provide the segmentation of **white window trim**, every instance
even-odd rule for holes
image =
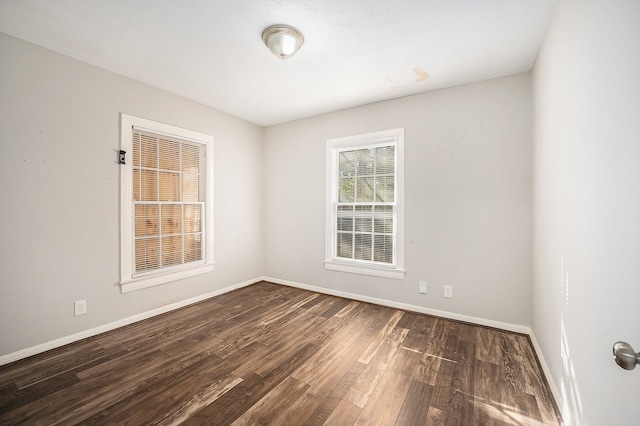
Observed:
[[[404,279],[405,272],[404,267],[404,128],[398,128],[389,130],[338,138],[328,139],[326,143],[326,184],[325,245],[325,269],[329,270],[359,274],[396,279]],[[335,169],[337,162],[337,149],[374,145],[377,141],[390,138],[395,136],[396,142],[395,154],[396,158],[396,211],[395,265],[391,266],[386,266],[364,261],[337,259],[336,254],[336,247],[335,240],[337,232],[334,214],[334,205],[337,201],[337,173]]]
[[[213,137],[209,135],[121,113],[121,149],[127,152],[125,164],[121,165],[120,176],[120,283],[121,292],[125,293],[166,283],[209,272],[214,271],[213,248]],[[205,259],[201,262],[178,266],[170,270],[166,270],[133,276],[134,269],[133,264],[134,260],[132,247],[133,233],[132,188],[132,127],[148,129],[153,132],[169,135],[206,144],[206,160],[205,213],[204,228],[205,242],[204,246],[205,254]]]

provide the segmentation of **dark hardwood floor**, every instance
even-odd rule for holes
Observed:
[[[560,425],[554,404],[527,336],[263,282],[227,294],[1,367],[0,372],[0,424],[18,424],[219,425],[226,424],[249,425]]]

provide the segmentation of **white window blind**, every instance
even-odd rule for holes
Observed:
[[[353,259],[390,265],[394,265],[395,167],[395,138],[374,147],[338,150],[337,185],[338,198],[335,206],[336,228],[336,258]]]
[[[133,128],[133,172],[134,246],[135,260],[134,264],[135,274],[159,270],[178,265],[204,260],[203,239],[203,222],[205,206],[200,184],[204,166],[204,144],[188,141],[139,129]]]

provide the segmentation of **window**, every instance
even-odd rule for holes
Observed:
[[[395,129],[386,131],[327,140],[327,196],[325,264],[326,269],[400,279],[404,279],[403,216],[403,149],[404,129]]]
[[[121,114],[121,149],[126,152],[126,160],[121,170],[121,289],[123,293],[184,278],[213,270],[213,138],[207,135],[127,115]]]

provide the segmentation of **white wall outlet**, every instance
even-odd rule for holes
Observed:
[[[75,301],[74,306],[75,310],[74,311],[75,316],[83,315],[87,313],[87,305],[86,300],[78,300],[80,301]]]
[[[444,297],[449,298],[453,298],[453,287],[450,285],[445,285],[444,288]]]
[[[425,281],[419,281],[419,292],[425,294],[427,293],[427,282]]]

